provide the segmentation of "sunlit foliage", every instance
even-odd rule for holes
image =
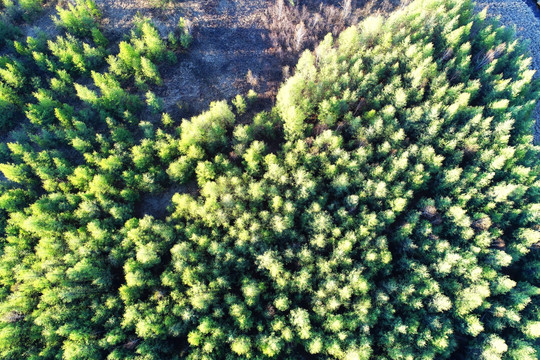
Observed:
[[[272,110],[252,115],[250,104],[257,95],[212,103],[205,113],[183,120],[161,113],[163,105],[155,90],[161,83],[159,64],[172,58],[169,46],[149,21],[139,22],[129,38],[112,51],[90,34],[62,24],[67,33],[56,39],[31,38],[13,43],[15,51],[0,58],[0,126],[13,130],[0,146],[0,357],[8,359],[354,359],[537,359],[540,353],[540,252],[540,149],[532,145],[531,113],[539,94],[526,52],[512,33],[481,13],[475,14],[469,0],[418,0],[386,19],[372,17],[334,37],[328,35],[315,51],[302,54],[294,75],[282,85]],[[171,198],[159,204],[169,209],[161,215],[151,211],[151,203],[169,193]],[[85,18],[79,11],[92,8],[87,2],[68,8],[78,20]]]

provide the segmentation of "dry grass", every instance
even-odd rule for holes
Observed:
[[[273,51],[288,63],[294,63],[298,54],[305,49],[313,49],[319,41],[323,39],[326,34],[331,33],[335,36],[349,26],[357,23],[368,15],[378,13],[388,13],[409,0],[381,0],[359,1],[355,0],[327,1],[306,0],[293,7],[289,2],[284,0],[274,0],[273,4],[269,7],[263,19],[266,28],[268,29]]]

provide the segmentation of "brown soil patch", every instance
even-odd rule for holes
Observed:
[[[164,110],[176,118],[188,117],[207,109],[210,102],[223,99],[230,100],[239,93],[245,93],[252,88],[259,93],[269,94],[276,89],[281,79],[281,66],[279,60],[268,51],[270,47],[267,35],[267,30],[263,28],[261,20],[268,5],[268,0],[235,1],[231,0],[213,0],[172,2],[161,7],[156,7],[156,2],[144,0],[96,0],[103,13],[103,24],[109,37],[119,40],[129,31],[137,14],[151,18],[163,37],[175,28],[181,16],[193,22],[193,31],[194,41],[187,52],[179,55],[177,64],[161,66],[161,72],[164,83],[155,93],[164,99]],[[258,81],[249,83],[247,77],[249,70]]]
[[[49,38],[54,38],[60,34],[60,29],[56,27],[53,20],[53,16],[56,15],[56,6],[60,1],[48,1],[43,7],[43,11],[37,14],[35,18],[30,21],[24,23],[19,25],[19,29],[21,30],[24,40],[28,37],[35,37],[41,32],[45,33]]]

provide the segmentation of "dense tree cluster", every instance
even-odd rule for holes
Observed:
[[[54,22],[59,26],[71,33],[80,36],[91,36],[95,31],[99,31],[96,20],[101,19],[101,12],[92,0],[78,0],[74,3],[68,3],[66,8],[57,5],[57,11],[58,15],[54,18]]]
[[[224,101],[213,103],[207,111],[181,123],[164,114],[152,88],[160,84],[159,64],[172,58],[173,42],[162,39],[149,21],[138,22],[130,37],[111,53],[95,21],[99,14],[91,3],[81,2],[58,15],[67,33],[56,39],[33,38],[13,43],[13,54],[0,58],[0,103],[5,129],[13,129],[0,147],[0,171],[8,181],[0,181],[0,357],[8,359],[267,359],[418,359],[463,358],[533,360],[540,355],[540,208],[539,147],[532,146],[531,113],[539,94],[524,46],[484,13],[475,14],[470,0],[419,0],[388,18],[372,17],[334,37],[328,35],[315,51],[302,54],[294,75],[281,86],[274,109],[256,114],[250,123],[238,122],[254,95],[234,99],[234,109]],[[143,198],[172,189],[177,189],[164,219],[146,215]],[[145,101],[152,115],[143,121],[139,117]],[[75,21],[90,23],[81,33]]]

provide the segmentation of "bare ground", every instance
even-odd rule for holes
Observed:
[[[95,0],[103,13],[103,24],[109,38],[120,40],[131,28],[137,15],[150,17],[164,38],[176,27],[179,18],[183,17],[193,22],[194,42],[187,52],[180,55],[178,63],[161,69],[164,85],[155,92],[164,100],[164,110],[169,113],[176,119],[186,118],[207,109],[210,102],[223,99],[229,100],[238,94],[244,94],[250,89],[255,90],[262,98],[260,105],[268,107],[273,103],[276,92],[283,78],[282,68],[286,63],[275,54],[264,20],[268,8],[274,4],[276,0],[219,0],[173,1],[157,7],[159,0]],[[370,12],[386,12],[409,0],[353,0],[353,7]],[[340,7],[342,0],[297,0],[296,3],[301,6],[305,5],[313,11],[317,10],[321,3]],[[247,77],[249,71],[253,76]]]
[[[268,4],[268,0],[252,0],[248,1],[230,0],[212,0],[172,2],[158,9],[152,1],[142,0],[96,0],[104,15],[103,23],[112,37],[121,38],[131,27],[137,13],[151,18],[163,37],[175,28],[181,16],[193,22],[194,41],[187,52],[179,55],[178,64],[162,67],[161,71],[164,84],[156,91],[157,95],[163,98],[165,105],[164,110],[175,118],[193,115],[207,109],[210,102],[222,99],[231,99],[239,93],[245,93],[252,88],[270,100],[281,79],[281,68],[279,59],[271,54],[267,31],[263,28],[261,20]],[[247,76],[249,70],[253,75],[249,82]]]
[[[19,25],[21,31],[25,40],[28,37],[35,37],[41,32],[45,33],[48,37],[53,38],[60,34],[60,31],[56,25],[54,24],[53,17],[56,13],[56,9],[55,7],[58,1],[48,1],[43,7],[43,11],[41,12],[32,20]]]
[[[135,215],[141,218],[147,215],[153,216],[154,218],[163,219],[170,213],[168,207],[171,203],[171,200],[174,195],[178,193],[186,193],[193,196],[197,196],[198,187],[196,182],[192,182],[185,185],[176,185],[156,194],[143,194],[137,204],[135,211]]]

